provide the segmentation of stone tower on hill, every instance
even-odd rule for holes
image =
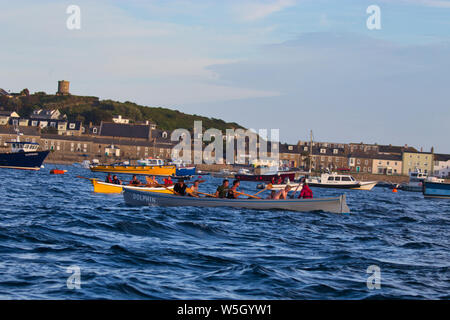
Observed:
[[[70,94],[69,89],[70,83],[69,81],[61,80],[62,81],[58,81],[58,88],[57,95],[68,95]]]

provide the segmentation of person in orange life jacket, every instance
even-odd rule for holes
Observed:
[[[106,177],[105,182],[108,183],[113,183],[113,181],[111,177],[111,175],[109,172],[108,175]]]
[[[305,178],[303,181],[303,185],[302,189],[298,198],[300,199],[301,198],[308,199],[313,198],[313,193],[311,189],[310,189],[306,180]]]

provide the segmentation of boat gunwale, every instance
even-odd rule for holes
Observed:
[[[199,197],[181,196],[170,194],[162,194],[158,193],[156,197],[165,197],[171,199],[185,199],[191,201],[199,200],[212,202],[216,201],[227,202],[231,202],[235,203],[242,202],[255,203],[259,202],[266,203],[295,203],[318,202],[328,202],[342,200],[343,195],[336,197],[323,198],[309,199],[280,199],[276,200],[272,199],[235,199],[221,198],[203,197]],[[124,186],[124,190],[134,192],[148,194],[141,190],[137,190],[130,186]]]

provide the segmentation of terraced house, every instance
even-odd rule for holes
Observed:
[[[433,173],[433,165],[434,161],[433,157],[433,153],[421,152],[405,151],[403,153],[402,174],[407,175],[412,172],[418,171],[427,174]]]
[[[450,155],[448,154],[434,154],[434,169],[433,167],[434,172],[434,176],[442,178],[450,178]]]
[[[402,154],[384,154],[378,153],[380,154],[375,155],[372,161],[373,165],[372,169],[372,173],[376,174],[391,175],[402,175]]]

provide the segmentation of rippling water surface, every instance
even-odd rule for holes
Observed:
[[[89,181],[75,178],[79,175],[94,177],[89,171],[70,166],[58,166],[70,171],[64,176],[49,175],[52,164],[38,172],[29,172],[0,169],[1,188],[0,251],[0,298],[6,299],[313,299],[415,298],[424,299],[450,299],[450,200],[425,200],[420,193],[399,192],[395,194],[384,188],[375,188],[372,192],[313,189],[316,197],[336,195],[346,191],[351,214],[307,213],[280,211],[259,211],[225,208],[194,208],[126,207],[121,195],[94,195]],[[367,289],[367,267],[377,265],[381,271],[381,289]],[[71,273],[66,272],[70,266],[79,267],[81,272],[81,289],[68,289],[66,282]],[[209,181],[201,185],[203,190],[212,192],[221,179],[205,178]],[[257,192],[255,183],[243,182],[242,188],[252,193]]]

